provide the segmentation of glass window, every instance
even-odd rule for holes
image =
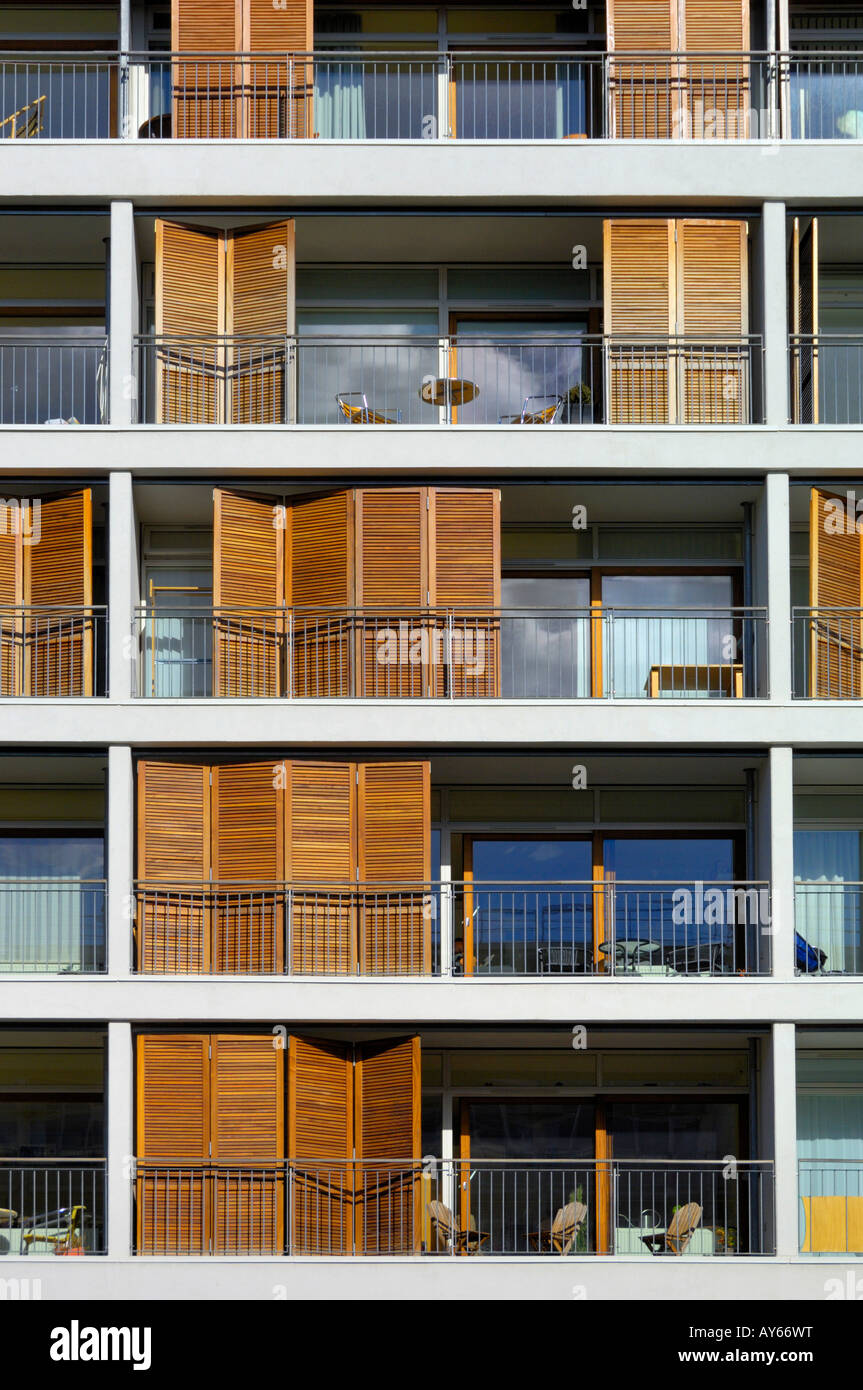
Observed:
[[[145,678],[150,693],[162,697],[202,698],[211,694],[212,652],[212,568],[159,566],[147,568],[147,588],[150,604],[150,612],[145,641]]]
[[[604,864],[606,872],[614,874],[617,880],[640,884],[662,881],[684,883],[698,881],[705,883],[728,881],[734,879],[734,840],[730,837],[704,838],[669,837],[624,838],[606,837],[604,844]]]
[[[660,693],[703,698],[722,693],[719,670],[733,660],[742,646],[742,634],[732,612],[733,581],[729,575],[635,575],[602,577],[602,598],[604,606],[615,611],[611,631],[611,674],[615,696],[636,699],[650,689],[652,672],[658,672]]]
[[[588,300],[590,296],[590,274],[588,270],[579,271],[545,267],[521,268],[473,267],[455,267],[447,271],[447,288],[450,305],[462,303],[486,306],[493,303],[513,304],[522,303],[546,306],[551,309],[566,311],[568,304]],[[579,314],[578,323],[583,326],[586,322]]]
[[[701,1085],[745,1087],[748,1083],[748,1057],[746,1053],[726,1051],[709,1053],[688,1051],[674,1054],[651,1052],[604,1052],[602,1062],[602,1085],[609,1087],[656,1085],[676,1087]]]
[[[591,1159],[594,1154],[594,1103],[590,1100],[571,1100],[556,1102],[521,1100],[508,1100],[496,1102],[471,1102],[469,1106],[470,1144],[471,1159]]]
[[[101,879],[104,875],[103,841],[101,836],[42,835],[26,833],[13,835],[0,834],[0,882],[18,879],[43,881],[66,878],[85,880]]]
[[[704,563],[717,560],[738,560],[742,558],[742,531],[729,529],[713,531],[690,527],[670,528],[666,530],[644,530],[640,528],[617,528],[602,526],[598,527],[599,557],[606,561],[616,560],[626,562],[645,559],[657,563],[674,560],[698,560]]]
[[[300,305],[329,302],[343,307],[356,302],[401,305],[427,301],[436,304],[438,299],[438,272],[434,270],[420,270],[385,267],[377,268],[308,268],[300,266],[297,271],[297,298]],[[301,322],[305,317],[304,310],[300,308]]]
[[[298,314],[298,368],[299,419],[301,423],[333,425],[346,422],[355,410],[364,411],[371,421],[437,424],[436,409],[423,402],[420,393],[425,379],[441,376],[437,312],[413,310],[345,310],[305,310]]]
[[[0,835],[0,970],[8,972],[36,970],[54,973],[70,973],[103,969],[105,951],[105,912],[103,840],[101,836],[29,835]]]
[[[0,1153],[7,1157],[26,1158],[72,1158],[99,1157],[104,1154],[103,1101],[76,1097],[65,1097],[61,1099],[0,1097]]]
[[[586,968],[592,941],[593,892],[591,886],[591,845],[589,841],[542,839],[483,840],[473,839],[473,889],[464,911],[471,914],[475,973],[570,973]]]
[[[590,581],[581,577],[548,576],[544,577],[504,577],[501,586],[502,605],[506,613],[501,622],[501,658],[503,695],[516,697],[547,696],[584,698],[590,694]]]
[[[593,793],[588,790],[577,791],[572,789],[523,787],[484,789],[454,788],[450,791],[449,812],[451,822],[466,824],[481,822],[534,822],[559,823],[591,821],[593,817]]]
[[[594,1085],[596,1078],[596,1057],[588,1053],[577,1052],[567,1047],[561,1047],[553,1051],[473,1050],[453,1050],[450,1054],[450,1074],[452,1086],[474,1088],[494,1085],[518,1087],[546,1087],[563,1085],[575,1087]]]
[[[548,410],[560,402],[560,422],[569,422],[571,407],[577,408],[579,420],[586,420],[585,407],[591,407],[589,350],[583,348],[581,340],[586,330],[586,317],[576,316],[563,323],[516,317],[496,321],[459,317],[457,324],[457,351],[458,373],[480,387],[474,400],[459,408],[459,423],[505,423]]]
[[[631,789],[602,789],[600,800],[600,819],[604,822],[616,823],[699,822],[713,824],[725,822],[745,823],[745,796],[743,792],[725,788],[705,787],[699,790],[671,788]]]

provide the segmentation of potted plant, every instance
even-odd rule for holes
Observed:
[[[580,381],[571,386],[567,393],[567,415],[570,423],[578,422],[585,418],[589,413],[586,408],[592,404],[592,392],[590,387],[587,383]]]

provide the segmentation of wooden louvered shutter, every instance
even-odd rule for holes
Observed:
[[[214,568],[213,577],[214,629],[213,637],[214,695],[225,697],[271,697],[283,694],[284,596],[284,528],[272,500],[256,498],[218,488],[214,490]]]
[[[749,58],[749,0],[680,0],[680,49],[688,55],[711,54],[701,62],[689,55],[680,76],[681,92],[688,121],[684,132],[691,138],[746,139],[749,135],[749,119],[751,80]],[[735,61],[736,54],[746,55]]]
[[[819,357],[817,337],[819,332],[818,297],[819,293],[818,238],[818,218],[813,218],[804,226],[805,219],[795,217],[793,225],[791,289],[792,331],[794,338],[792,356],[793,423],[817,423],[820,417],[819,400]]]
[[[289,376],[292,356],[287,338],[295,331],[295,222],[289,219],[229,233],[227,241],[227,277],[228,289],[226,331],[232,336],[227,355],[227,387],[229,418],[232,423],[287,423],[291,393]]]
[[[7,507],[7,523],[0,531],[0,696],[12,696],[20,694],[23,669],[23,615],[21,608],[23,601],[23,519],[19,511]]]
[[[747,226],[743,221],[680,219],[677,224],[677,329],[685,340],[678,357],[678,419],[685,423],[747,423],[750,419],[751,378],[748,349],[744,341],[748,332]]]
[[[413,1254],[420,1249],[421,1075],[420,1037],[416,1036],[395,1042],[367,1043],[360,1046],[355,1069],[355,1138],[359,1174],[355,1189],[356,1251],[365,1254]]]
[[[809,639],[810,695],[817,698],[860,698],[863,693],[863,625],[860,611],[863,604],[863,536],[857,529],[856,517],[848,517],[846,499],[813,487],[810,496],[810,603],[811,613]]]
[[[271,1036],[237,1035],[215,1035],[212,1039],[211,1081],[212,1249],[214,1254],[277,1255],[285,1252],[284,1209],[285,1204],[284,1137],[284,1053]]]
[[[310,55],[313,48],[313,0],[288,0],[284,6],[275,7],[271,0],[245,0],[245,31],[244,50],[251,55],[265,54],[269,57],[253,58],[247,64],[249,98],[246,110],[246,133],[248,138],[309,138],[313,133],[312,113],[313,63],[293,55]],[[290,69],[285,58],[291,54]]]
[[[290,885],[291,925],[291,973],[331,974],[354,973],[357,962],[355,896],[356,866],[356,769],[353,763],[297,761],[285,765],[286,876]]]
[[[668,423],[674,420],[674,361],[667,342],[675,330],[674,223],[667,219],[605,220],[604,225],[604,332],[610,340],[608,351],[607,411],[610,423]]]
[[[210,774],[207,766],[158,762],[138,763],[138,876],[137,947],[138,970],[147,973],[206,973],[210,967]]]
[[[341,492],[319,497],[294,499],[287,509],[288,525],[286,544],[289,560],[286,584],[287,598],[292,608],[292,695],[302,698],[346,696],[354,693],[353,677],[355,625],[352,612],[354,601],[354,535],[353,492]]]
[[[210,1128],[208,1038],[200,1035],[160,1035],[140,1035],[137,1041],[137,1138],[136,1213],[137,1253],[147,1255],[192,1255],[209,1253],[209,1207],[208,1175]]]
[[[426,886],[430,878],[430,764],[426,762],[361,763],[358,768],[358,871],[363,894],[359,932],[361,974],[426,974],[432,969],[432,907],[434,900]]]
[[[427,490],[422,488],[359,489],[356,494],[356,590],[360,629],[357,696],[423,697],[430,693],[428,646],[431,637],[427,609],[429,595]]]
[[[213,970],[220,973],[281,973],[284,961],[284,799],[280,774],[270,761],[216,767],[212,770],[212,864],[214,885],[213,904]]]
[[[225,235],[156,219],[155,310],[155,394],[157,423],[203,424],[220,422],[224,417],[224,349],[222,335],[225,330]]]
[[[292,1163],[291,1218],[291,1255],[348,1254],[353,1252],[353,1176],[354,1126],[353,1068],[349,1048],[344,1044],[294,1036],[289,1039],[288,1086],[289,1159]]]
[[[677,66],[668,58],[678,50],[677,0],[607,0],[607,19],[609,66],[609,123],[613,138],[658,139],[673,136],[677,101]],[[618,55],[630,55],[630,62]]]
[[[175,60],[173,67],[174,92],[172,134],[174,138],[214,140],[236,138],[241,132],[241,69],[233,58],[243,47],[242,0],[172,0],[172,49],[174,53],[194,55],[185,60]]]
[[[40,502],[38,544],[22,545],[24,603],[29,607],[24,620],[24,692],[36,696],[85,696],[93,694],[94,654],[94,618],[92,610],[92,494],[90,489]],[[26,528],[35,537],[36,513],[32,513]]]
[[[431,489],[429,514],[430,536],[429,582],[431,606],[439,611],[436,627],[443,639],[439,647],[436,636],[431,655],[435,694],[463,697],[499,696],[500,690],[500,623],[497,611],[500,606],[500,492],[496,489]]]

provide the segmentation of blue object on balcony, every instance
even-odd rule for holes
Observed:
[[[827,959],[826,953],[821,950],[810,945],[799,933],[795,933],[795,960],[797,968],[804,973],[813,973],[822,968]]]

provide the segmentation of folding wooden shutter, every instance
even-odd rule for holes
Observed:
[[[15,512],[16,523],[0,530],[0,696],[20,695],[23,670],[23,628],[24,616],[21,610],[23,602],[23,519],[19,512]]]
[[[291,219],[229,233],[227,240],[227,280],[228,286],[226,330],[232,336],[228,350],[227,375],[228,418],[235,423],[285,423],[289,417],[291,352],[287,337],[295,331],[295,223]]]
[[[341,492],[319,497],[294,499],[288,508],[286,597],[292,608],[292,693],[300,698],[346,696],[354,693],[353,677],[355,624],[352,611],[354,602],[354,492]]]
[[[361,974],[425,974],[431,969],[431,915],[426,886],[430,877],[430,764],[426,762],[361,763],[358,768],[358,875],[364,890],[359,933]]]
[[[212,861],[214,885],[213,912],[213,971],[230,973],[281,973],[284,962],[284,798],[279,773],[270,760],[255,763],[214,766],[212,773]]]
[[[210,1121],[208,1038],[200,1035],[157,1035],[140,1035],[137,1041],[137,1127],[136,1226],[139,1255],[206,1254],[209,1248],[207,1168],[209,1161]]]
[[[353,1253],[353,1176],[354,1126],[353,1069],[349,1048],[343,1044],[294,1036],[289,1040],[288,1089],[289,1157],[292,1163],[291,1218],[291,1254],[300,1255]]]
[[[684,337],[678,360],[678,418],[685,423],[747,423],[750,419],[751,378],[748,348],[744,342],[748,329],[747,227],[743,221],[680,219],[677,223],[677,329]]]
[[[748,56],[750,44],[749,0],[680,0],[680,49],[688,55],[679,79],[689,121],[685,133],[694,138],[748,139],[751,78]],[[701,62],[691,56],[698,53],[711,54]],[[740,61],[733,60],[735,54],[748,55]]]
[[[454,610],[451,617],[440,612],[435,626],[431,657],[434,691],[439,696],[497,696],[500,692],[500,626],[497,611],[500,606],[500,492],[496,489],[431,489],[429,514],[430,536],[429,583],[431,606],[439,610]]]
[[[252,138],[308,138],[313,134],[312,113],[313,64],[293,55],[311,54],[313,47],[313,0],[288,0],[284,7],[275,7],[271,0],[245,0],[245,33],[244,50],[250,54],[269,54],[269,58],[253,58],[249,63],[249,76],[246,135]],[[291,55],[290,67],[282,55]]]
[[[665,423],[674,421],[674,361],[667,342],[675,330],[674,223],[667,219],[605,220],[604,225],[604,331],[611,340],[608,351],[607,411],[610,423]]]
[[[94,619],[92,611],[92,494],[89,488],[66,496],[40,502],[38,544],[22,545],[23,587],[24,601],[28,608],[24,620],[25,665],[23,690],[37,696],[84,696],[93,694],[94,641]],[[27,519],[28,533],[34,530],[35,516]]]
[[[222,335],[225,330],[225,240],[223,234],[156,219],[155,314],[155,394],[157,423],[214,423],[224,419],[224,352]]]
[[[424,696],[429,693],[428,632],[427,606],[429,597],[427,491],[421,488],[362,490],[356,492],[356,599],[362,622],[358,658],[358,674],[361,684],[356,693],[363,696]]]
[[[206,973],[210,967],[210,916],[208,903],[210,879],[210,768],[194,764],[142,762],[138,763],[138,875],[137,950],[138,970],[147,973]]]
[[[279,1255],[285,1250],[284,1091],[283,1049],[274,1045],[273,1036],[215,1035],[212,1039],[210,1098],[211,1103],[212,1219],[212,1249],[215,1254]]]
[[[819,358],[817,338],[819,331],[818,301],[819,283],[818,218],[812,218],[804,226],[805,220],[795,216],[793,225],[791,291],[792,331],[794,338],[792,357],[792,417],[795,423],[817,423],[820,417],[819,404]]]
[[[284,573],[284,529],[272,500],[247,496],[218,488],[214,490],[214,634],[213,638],[214,692],[217,696],[270,697],[283,693]]]
[[[355,1139],[359,1178],[354,1192],[357,1251],[364,1254],[411,1254],[420,1249],[421,1073],[420,1037],[416,1036],[395,1042],[371,1043],[360,1046],[355,1069]]]
[[[609,120],[613,137],[651,139],[668,138],[673,134],[677,86],[677,67],[668,56],[679,50],[677,0],[607,0],[607,20],[609,63]],[[630,55],[631,61],[620,58],[616,54]]]
[[[355,907],[356,856],[356,769],[353,763],[295,761],[285,766],[286,876],[291,886],[291,972],[337,974],[354,972],[357,965]]]
[[[811,614],[809,638],[810,695],[819,698],[860,698],[863,693],[863,625],[859,611],[863,605],[863,538],[856,528],[856,518],[848,519],[845,497],[836,497],[818,488],[812,488],[810,496],[810,602]]]
[[[174,92],[172,133],[175,138],[216,140],[237,137],[241,132],[241,67],[230,58],[220,55],[236,55],[243,47],[242,0],[172,0],[172,48],[174,53],[196,55],[174,63]]]

